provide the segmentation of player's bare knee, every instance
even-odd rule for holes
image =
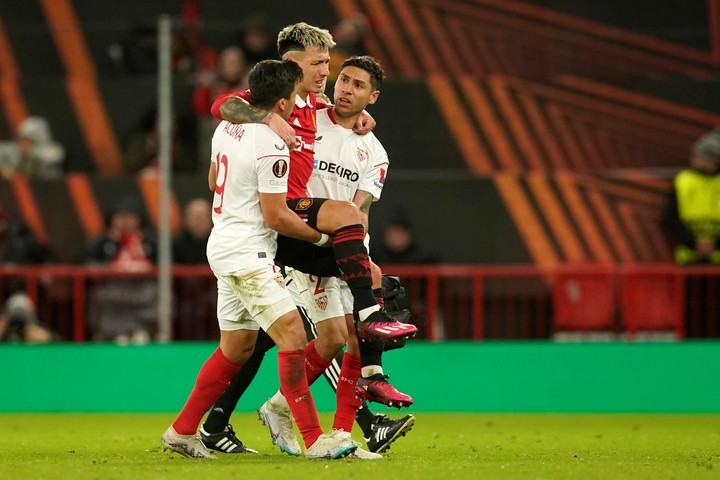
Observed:
[[[230,361],[237,364],[243,364],[254,353],[254,336],[244,335],[247,331],[221,331],[220,348],[224,356]]]
[[[287,313],[274,322],[267,331],[268,335],[272,338],[279,350],[296,350],[303,349],[308,341],[299,315],[296,311]]]
[[[305,348],[307,341],[304,331],[300,332],[290,331],[280,333],[273,338],[279,350],[301,350]]]
[[[351,202],[341,201],[326,201],[322,206],[318,213],[317,224],[319,229],[331,233],[343,227],[362,223],[362,216],[357,206]]]
[[[341,212],[341,221],[345,224],[341,226],[355,225],[362,222],[362,216],[358,206],[351,202],[338,202],[343,206]]]
[[[344,318],[332,319],[318,323],[318,335],[315,341],[316,349],[319,355],[326,360],[331,360],[343,347],[347,343],[348,334]]]

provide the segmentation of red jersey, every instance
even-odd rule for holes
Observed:
[[[306,189],[308,181],[313,171],[314,161],[315,139],[317,130],[316,117],[316,109],[328,107],[323,103],[317,102],[315,94],[310,93],[306,103],[297,95],[295,104],[288,122],[295,128],[297,148],[290,153],[290,168],[288,180],[288,188],[287,199],[308,197]],[[222,119],[219,112],[220,105],[230,97],[237,97],[250,101],[250,90],[227,94],[216,99],[212,106],[211,111],[216,118]]]

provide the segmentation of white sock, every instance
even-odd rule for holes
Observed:
[[[364,321],[373,313],[380,310],[380,306],[381,305],[377,304],[371,307],[368,307],[358,311],[358,316],[360,320],[360,321]]]
[[[383,370],[382,366],[376,365],[368,365],[370,366],[362,367],[361,370],[361,376],[366,378],[376,374],[383,374]]]
[[[289,409],[289,407],[285,398],[280,391],[279,389],[271,398],[270,401],[274,406],[282,408]]]

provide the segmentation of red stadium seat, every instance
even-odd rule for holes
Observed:
[[[556,270],[554,278],[553,300],[554,316],[553,330],[556,334],[560,332],[616,332],[615,289],[615,282],[612,270],[608,267],[593,265],[589,269],[578,266],[561,267]]]
[[[664,332],[672,332],[677,339],[684,338],[683,312],[684,294],[682,277],[674,266],[650,268],[646,267],[627,267],[622,271],[621,292],[621,307],[624,327],[631,339],[637,338],[638,334],[648,334]]]

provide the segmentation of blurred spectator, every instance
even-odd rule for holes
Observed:
[[[120,41],[110,44],[107,52],[112,71],[117,74],[153,74],[157,72],[157,31],[155,22],[134,25]]]
[[[230,92],[243,91],[248,88],[247,77],[250,71],[243,52],[239,47],[231,46],[223,49],[219,54],[217,64],[212,70],[206,70],[198,73],[198,82],[193,94],[193,110],[197,116],[211,116],[210,109],[214,100],[220,96]]]
[[[0,204],[0,260],[3,264],[30,265],[44,264],[52,260],[52,255],[50,249],[45,245],[39,242],[33,233],[24,222],[16,218],[13,220]]]
[[[269,19],[267,15],[261,13],[248,17],[244,23],[244,27],[240,33],[240,45],[243,50],[247,63],[251,66],[262,60],[278,58],[276,42],[276,34],[271,27]]]
[[[181,5],[179,17],[174,19],[171,35],[171,65],[174,73],[182,75],[189,79],[198,71],[207,68],[212,68],[216,61],[216,51],[200,40],[200,12],[196,0],[188,0]],[[157,72],[158,62],[158,50],[157,27],[156,20],[135,24],[127,33],[123,39],[110,45],[107,53],[113,71],[117,73],[134,74],[151,74]]]
[[[385,270],[384,266],[392,264],[426,264],[437,263],[438,260],[436,256],[426,252],[420,247],[415,239],[412,226],[406,219],[408,215],[402,214],[385,226],[379,246],[372,236],[370,254],[372,261],[383,267],[383,273],[394,275],[391,270]],[[425,330],[427,323],[427,305],[425,301],[427,289],[426,282],[407,281],[401,278],[406,294],[408,305],[413,317],[413,322],[421,331]]]
[[[213,68],[217,61],[217,54],[215,50],[201,41],[201,13],[197,0],[186,0],[181,6],[181,16],[182,28],[175,28],[173,39],[173,67],[176,72],[181,71],[187,73],[193,73]],[[185,58],[186,65],[181,68],[180,59]]]
[[[212,227],[211,205],[208,200],[201,198],[196,198],[189,201],[184,208],[183,229],[175,238],[173,242],[173,258],[175,263],[180,264],[200,264],[207,265],[208,262],[206,253],[207,243]]]
[[[65,150],[63,146],[53,140],[49,124],[46,119],[36,116],[32,116],[25,119],[19,126],[14,140],[0,143],[0,174],[6,179],[10,179],[13,175],[18,174],[31,178],[49,179],[61,177],[62,171],[62,164],[65,158]]]
[[[675,262],[681,265],[703,263],[720,264],[720,126],[699,138],[692,148],[689,168],[679,171],[674,180],[672,198],[666,216],[666,222],[677,244],[675,251]]]
[[[8,278],[4,283],[5,291],[13,292],[7,299],[0,315],[0,341],[27,343],[46,343],[52,341],[54,336],[49,329],[39,323],[36,313],[36,308],[26,291],[26,282],[24,278]],[[5,265],[34,265],[48,263],[52,258],[50,250],[38,241],[30,229],[20,219],[11,219],[0,204],[0,262]],[[47,288],[47,280],[42,280]]]
[[[48,343],[54,340],[55,335],[48,329],[38,322],[34,304],[26,292],[16,292],[7,299],[0,317],[0,341],[7,342],[35,344]]]
[[[359,12],[342,19],[331,29],[332,36],[337,45],[330,52],[331,57],[330,66],[329,82],[334,82],[337,78],[342,63],[347,58],[366,54],[363,44],[363,40],[369,31],[369,24],[366,16]]]
[[[147,342],[155,328],[157,314],[156,310],[157,284],[154,278],[119,278],[99,279],[91,288],[90,322],[95,326],[94,339],[101,341],[114,340],[121,344],[130,341],[140,344]],[[144,227],[143,220],[138,204],[132,200],[123,200],[110,213],[107,220],[106,233],[89,241],[86,250],[86,263],[93,265],[107,265],[120,272],[142,272],[150,270],[156,261],[156,244],[154,238]]]
[[[219,54],[216,68],[199,72],[198,77],[198,82],[193,92],[193,109],[198,121],[198,158],[205,158],[211,150],[211,139],[218,122],[211,114],[210,109],[215,99],[227,93],[243,91],[248,88],[248,79],[249,69],[243,51],[238,47],[233,46],[224,48]]]
[[[208,335],[208,326],[212,327],[212,334],[218,334],[214,327],[218,323],[214,321],[216,314],[217,296],[214,288],[207,288],[213,284],[207,282],[207,278],[200,278],[193,276],[188,276],[176,279],[175,309],[176,313],[175,339],[192,340],[206,339]],[[211,203],[203,198],[194,198],[187,203],[184,210],[183,229],[175,238],[173,242],[173,257],[176,264],[209,266],[206,253],[207,243],[212,226]]]
[[[373,244],[370,251],[372,259],[375,263],[382,264],[418,264],[437,263],[438,259],[435,255],[424,251],[418,244],[415,239],[413,229],[409,222],[402,219],[395,219],[384,229],[382,243],[378,245]]]
[[[158,70],[158,44],[156,23],[150,24],[139,24],[133,27],[121,41],[111,44],[108,48],[108,55],[112,69],[115,73],[132,74],[155,74]],[[174,73],[190,78],[202,64],[214,65],[215,57],[214,51],[208,47],[204,46],[198,51],[193,45],[184,27],[175,25],[171,34],[171,66]]]
[[[129,198],[119,201],[109,214],[106,220],[106,232],[99,237],[92,239],[88,242],[86,259],[89,264],[111,264],[119,270],[130,271],[141,271],[149,268],[156,262],[156,245],[153,236],[146,230],[138,201]]]
[[[159,167],[158,149],[159,145],[157,115],[157,108],[153,107],[143,115],[137,129],[127,142],[124,154],[125,170],[129,173],[156,173]],[[198,165],[194,147],[192,146],[193,130],[184,119],[180,121],[176,118],[173,123],[171,152],[172,158],[172,171],[177,172],[194,173]]]

